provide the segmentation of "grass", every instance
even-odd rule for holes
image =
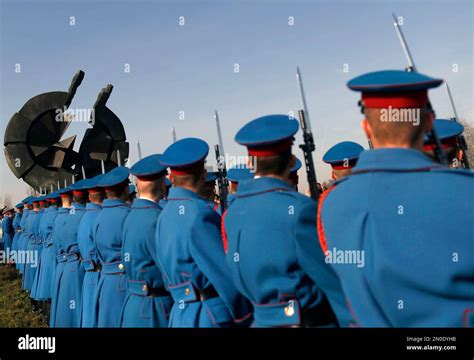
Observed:
[[[47,324],[43,320],[42,316],[32,310],[31,301],[27,294],[21,290],[21,280],[16,270],[5,265],[0,265],[0,327],[47,327]]]

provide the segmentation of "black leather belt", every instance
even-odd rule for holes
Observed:
[[[161,287],[157,288],[148,288],[147,295],[149,297],[161,297],[170,296],[170,294],[164,287]]]
[[[204,301],[212,298],[219,297],[219,295],[213,286],[212,285],[202,290],[195,289],[196,293],[200,300],[200,301]]]

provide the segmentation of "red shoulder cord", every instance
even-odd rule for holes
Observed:
[[[227,213],[227,210],[225,210],[221,218],[221,235],[223,243],[224,250],[227,255],[228,249],[228,243],[227,236],[225,228],[225,217]]]
[[[324,202],[329,193],[336,187],[334,186],[329,189],[323,192],[320,197],[319,199],[317,213],[317,231],[320,244],[324,254],[326,255],[327,253],[327,243],[326,236],[325,234],[321,216],[322,208]]]

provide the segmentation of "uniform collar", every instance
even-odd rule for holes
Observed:
[[[177,199],[190,198],[203,200],[205,200],[201,197],[196,193],[190,190],[177,186],[175,186],[170,189],[169,193],[168,200]]]
[[[86,204],[76,203],[78,202],[73,202],[71,206],[72,207],[74,207],[74,209],[84,209],[86,208]]]
[[[70,208],[67,208],[61,207],[58,209],[58,213],[66,213],[70,211]]]
[[[156,202],[146,198],[135,198],[132,204],[132,208],[141,207],[153,207],[158,208],[159,206],[160,205]]]
[[[270,191],[274,189],[285,189],[291,191],[296,191],[288,183],[280,179],[269,177],[262,176],[249,181],[247,181],[240,183],[237,192],[235,195],[237,197],[259,192]]]
[[[89,202],[88,202],[86,206],[86,210],[92,210],[101,209],[101,205],[95,203]]]
[[[125,201],[118,199],[105,199],[103,202],[103,207],[121,206],[129,206]]]
[[[442,167],[436,163],[435,163],[421,152],[413,149],[399,148],[381,148],[379,149],[367,150],[361,153],[358,161],[356,165],[353,169],[353,172],[376,170],[413,170],[434,167]]]

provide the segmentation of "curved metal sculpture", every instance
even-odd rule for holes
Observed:
[[[106,105],[112,91],[113,86],[109,84],[101,90],[95,103],[93,109],[89,123],[93,124],[92,128],[87,129],[79,150],[80,160],[80,164],[84,167],[87,177],[95,176],[101,172],[101,162],[103,161],[106,172],[110,170],[118,165],[123,164],[128,157],[129,151],[129,145],[126,141],[126,136],[124,128],[119,118]],[[120,153],[120,160],[118,157]]]
[[[109,170],[118,164],[116,149],[120,151],[122,163],[128,156],[128,146],[123,126],[119,118],[109,109],[105,105],[113,88],[110,84],[100,93],[91,116],[94,116],[93,127],[87,130],[80,147],[79,153],[73,150],[76,135],[61,140],[71,122],[71,118],[63,114],[69,107],[79,86],[84,78],[84,71],[78,71],[74,77],[67,92],[57,91],[40,94],[28,100],[20,110],[12,116],[6,128],[4,140],[6,160],[10,168],[17,178],[21,178],[36,190],[50,189],[58,184],[71,183],[74,177],[82,178],[81,168],[85,167],[87,178],[100,173],[102,159],[104,162],[105,168]]]

